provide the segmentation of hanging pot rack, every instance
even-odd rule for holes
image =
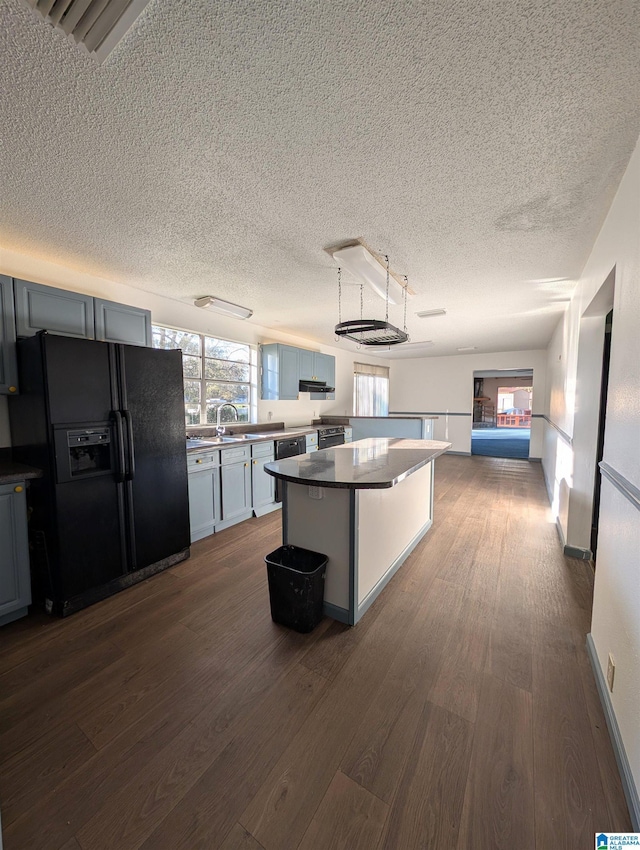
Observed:
[[[363,318],[363,284],[360,285],[360,319],[343,321],[341,317],[341,268],[338,268],[339,314],[339,321],[334,330],[336,335],[353,341],[360,345],[386,347],[407,342],[409,338],[406,328],[406,309],[408,281],[405,275],[404,280],[404,330],[399,329],[388,321],[389,304],[389,259],[386,255],[386,309],[385,320],[369,319]]]

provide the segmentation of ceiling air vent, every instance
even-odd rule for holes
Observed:
[[[22,0],[31,8],[40,15],[50,24],[61,30],[100,63],[106,58],[128,31],[150,0]]]

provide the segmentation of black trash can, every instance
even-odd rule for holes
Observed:
[[[328,559],[326,555],[292,545],[283,545],[265,557],[267,568],[272,621],[304,633],[311,632],[319,623],[323,616],[323,604],[326,567]]]

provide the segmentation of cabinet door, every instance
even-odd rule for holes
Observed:
[[[97,298],[94,300],[95,322],[95,338],[101,341],[131,344],[150,347],[152,343],[151,311]]]
[[[191,543],[213,533],[216,525],[220,518],[220,497],[219,493],[220,485],[220,472],[219,467],[198,472],[191,472],[188,477],[189,506]]]
[[[288,346],[279,346],[279,398],[282,399],[294,400],[298,398],[299,390],[299,349]]]
[[[57,334],[88,339],[94,339],[94,319],[93,298],[79,293],[62,290],[23,280],[15,279],[14,284],[17,335],[25,337],[32,336],[41,330],[47,330]]]
[[[329,355],[315,352],[314,355],[314,366],[316,379],[324,382],[329,386],[335,386],[335,357]],[[311,399],[335,399],[335,393],[329,394],[311,394]]]
[[[316,354],[314,352],[303,349],[299,349],[299,379],[316,380],[315,361]]]
[[[0,274],[0,394],[14,394],[18,391],[17,376],[17,369],[14,303],[13,292],[13,279]]]
[[[241,463],[222,465],[221,470],[221,517],[223,521],[238,517],[251,511],[251,470],[249,460]]]
[[[252,462],[252,502],[254,511],[262,507],[273,504],[275,500],[275,479],[264,471],[264,464],[273,461],[273,456],[254,458]]]
[[[27,608],[31,601],[30,577],[27,532],[27,520],[25,486],[23,482],[0,485],[0,539],[3,543],[0,547],[0,625],[11,621],[27,613]]]

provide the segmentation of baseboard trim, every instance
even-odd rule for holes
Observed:
[[[563,548],[566,547],[566,543],[563,530],[560,521],[559,517],[556,517],[556,527],[559,538]]]
[[[567,557],[575,558],[588,561],[593,559],[593,555],[590,549],[586,549],[565,544],[563,550],[563,554]]]
[[[448,455],[464,456],[469,457],[471,456],[471,452],[465,452],[448,450],[444,453]]]
[[[595,680],[617,763],[634,831],[640,831],[640,798],[633,777],[604,677],[598,658],[592,635],[588,633],[586,640],[586,649],[592,668]]]
[[[349,611],[346,609],[324,601],[323,606],[323,614],[333,619],[346,625],[349,625]]]

